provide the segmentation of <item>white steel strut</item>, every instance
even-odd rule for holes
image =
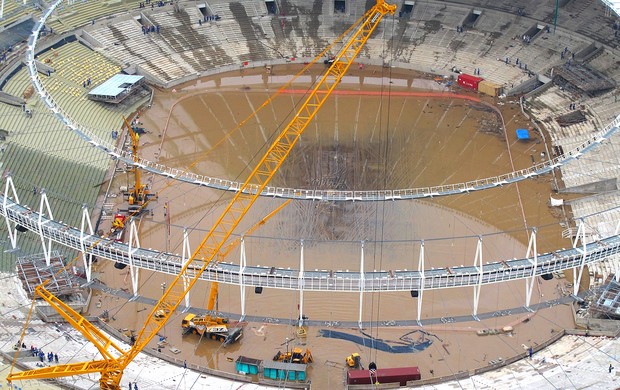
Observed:
[[[617,258],[620,253],[620,236],[616,234],[587,242],[585,232],[585,222],[579,222],[578,237],[573,247],[539,255],[536,249],[537,232],[533,229],[526,257],[486,263],[483,266],[482,255],[483,236],[478,238],[478,246],[473,266],[455,266],[427,269],[425,265],[425,242],[421,241],[417,270],[396,270],[365,272],[362,257],[364,242],[360,243],[360,270],[351,271],[331,270],[306,270],[304,244],[300,243],[300,266],[298,270],[272,267],[248,266],[246,256],[247,239],[243,245],[243,256],[239,263],[219,262],[207,268],[200,278],[204,280],[247,287],[265,287],[300,291],[300,312],[303,317],[303,291],[335,291],[363,293],[379,291],[416,291],[418,296],[418,322],[421,318],[424,290],[466,287],[474,287],[474,301],[483,285],[522,279],[526,279],[526,307],[531,304],[532,290],[537,277],[542,275],[574,268],[576,274],[575,285],[579,283],[579,272],[586,265],[609,260],[617,267]],[[182,256],[140,247],[136,222],[130,221],[129,243],[116,242],[106,237],[94,236],[87,222],[87,212],[83,214],[84,221],[79,229],[49,218],[52,210],[43,214],[28,208],[16,202],[18,198],[11,177],[6,178],[5,193],[0,200],[0,214],[6,222],[12,249],[18,248],[17,232],[28,230],[43,238],[42,245],[47,245],[48,240],[91,256],[130,265],[134,295],[138,295],[138,270],[144,268],[172,275],[177,274],[185,260]],[[608,211],[605,217],[613,218],[617,230],[620,225],[620,214]],[[186,239],[184,245],[186,253],[190,252],[189,243]],[[13,194],[12,200],[7,194]],[[442,263],[439,259],[435,264]]]
[[[94,236],[94,231],[88,209],[85,204],[82,208],[82,215],[80,231],[80,243],[81,255],[83,263],[84,268],[84,272],[88,283],[92,282],[92,270],[93,256],[91,252],[90,254],[89,248],[86,244],[86,239]]]

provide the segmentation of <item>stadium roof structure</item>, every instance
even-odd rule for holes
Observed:
[[[119,103],[133,92],[138,87],[145,83],[144,76],[120,74],[116,74],[92,90],[88,94],[88,98],[92,100],[101,101],[112,103]]]
[[[616,13],[616,15],[620,16],[620,0],[602,0],[602,2],[608,6],[610,8]]]
[[[0,51],[5,51],[22,41],[25,41],[32,32],[33,27],[36,23],[30,18],[29,18],[17,24],[13,25],[5,30],[0,35]]]

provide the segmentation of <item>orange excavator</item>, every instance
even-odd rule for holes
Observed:
[[[362,368],[361,363],[361,358],[359,354],[360,353],[355,352],[345,358],[347,365],[349,368],[358,369]]]

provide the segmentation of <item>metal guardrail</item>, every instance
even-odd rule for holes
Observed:
[[[561,271],[604,260],[620,252],[620,236],[615,235],[581,246],[538,255],[534,258],[523,258],[483,264],[482,270],[476,266],[460,266],[426,269],[422,272],[405,270],[376,271],[372,272],[321,270],[301,272],[295,269],[254,266],[241,267],[237,264],[221,262],[208,267],[199,279],[227,284],[292,290],[356,292],[428,290],[483,285],[521,279]],[[81,236],[88,253],[100,258],[176,276],[182,268],[182,258],[178,255],[150,249],[130,248],[127,244],[94,235],[87,234],[76,228],[51,219],[0,194],[0,214],[11,222],[57,243],[82,252]]]

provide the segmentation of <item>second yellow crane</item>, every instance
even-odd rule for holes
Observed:
[[[131,169],[134,174],[134,184],[133,188],[129,188],[127,192],[124,195],[130,206],[141,206],[151,198],[155,196],[154,194],[150,194],[146,185],[142,183],[141,176],[141,172],[137,165],[139,158],[139,144],[140,136],[137,130],[124,117],[124,121],[131,143],[132,157],[135,164]]]

